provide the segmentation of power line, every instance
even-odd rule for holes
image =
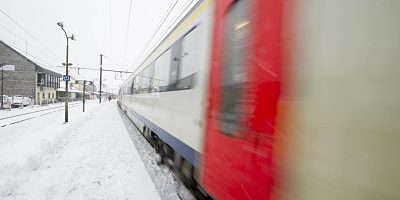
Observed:
[[[167,13],[164,17],[160,22],[156,30],[149,41],[146,44],[144,48],[140,54],[139,53],[138,62],[134,65],[137,66],[137,64],[141,62],[143,54],[149,45],[153,40],[155,36],[158,32],[164,23],[165,21],[168,17],[176,5],[178,1],[179,0],[175,0],[175,1],[171,7],[170,5],[170,8]]]
[[[11,17],[5,12],[0,8],[0,12],[1,12],[6,16],[13,22],[20,27],[20,28],[34,39],[43,47],[48,51],[53,54],[53,55],[57,57],[57,55],[53,52],[46,46],[41,42],[40,41],[39,39],[27,30],[15,20]]]
[[[172,27],[177,25],[177,21],[179,24],[180,18],[187,10],[192,5],[195,0],[191,0],[191,1],[188,0],[179,10],[175,16],[173,17],[175,18],[172,23],[170,23],[168,28],[166,29],[164,33],[160,35],[157,42],[153,44],[153,45],[150,49],[152,50],[168,35],[172,29],[171,29]],[[146,58],[138,60],[138,61],[135,66],[137,66],[137,65],[145,60],[145,59]],[[186,3],[191,2],[188,4]],[[143,54],[143,51],[142,52]]]
[[[103,54],[103,57],[109,60],[110,61],[116,62],[122,66],[124,66],[124,63],[119,60],[109,56]]]
[[[167,35],[170,31],[174,24],[175,26],[178,21],[179,24],[179,19],[186,11],[194,1],[195,0],[191,0],[189,4],[186,4],[190,1],[188,0],[181,8],[178,12],[174,17],[175,19],[165,31],[163,34],[161,34],[157,41],[150,49],[154,49]]]
[[[131,13],[132,4],[133,0],[130,0],[130,4],[128,18],[126,34],[125,43],[125,48],[124,52],[123,63],[125,63],[126,55],[127,48],[127,44],[129,32],[130,25]]]
[[[17,38],[18,38],[22,41],[28,44],[30,45],[28,46],[31,46],[40,51],[47,54],[48,55],[53,56],[52,58],[55,59],[52,61],[58,61],[56,57],[54,57],[54,55],[50,54],[49,53],[44,51],[36,46],[29,42],[24,38],[20,36],[14,32],[10,30],[4,26],[0,24],[0,27],[7,31],[8,32],[13,35]],[[15,42],[12,43],[16,44]]]
[[[113,1],[109,0],[109,41],[110,55],[112,55],[112,2]]]
[[[29,53],[27,53],[31,58],[35,59],[35,62],[40,63],[42,65],[46,66],[50,68],[53,68],[54,66],[46,61],[43,60]],[[13,44],[7,43],[6,44],[13,48],[15,49],[13,50],[18,50],[19,53],[22,54],[23,50],[14,43]]]
[[[97,68],[81,67],[69,67],[70,69],[85,70],[99,71],[101,70]],[[102,69],[102,71],[112,72],[121,73],[133,73],[133,72],[121,70],[107,69]],[[56,66],[59,67],[64,68],[64,66]]]

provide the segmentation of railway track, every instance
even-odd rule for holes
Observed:
[[[30,120],[36,118],[46,115],[56,112],[64,110],[64,105],[60,106],[58,106],[50,108],[43,109],[25,113],[18,114],[10,116],[0,118],[0,127],[4,127],[22,122]],[[73,103],[69,105],[69,108],[75,107],[80,105],[82,103],[80,102],[76,103]]]

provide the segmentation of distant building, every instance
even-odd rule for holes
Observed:
[[[61,74],[55,72],[44,68],[40,66],[4,42],[0,40],[0,63],[6,63],[15,66],[15,71],[4,71],[4,94],[8,96],[12,97],[16,95],[21,95],[25,96],[30,97],[34,100],[35,104],[50,103],[55,102],[57,98],[56,89],[60,87],[60,82]],[[1,86],[1,80],[0,82],[0,88]]]
[[[69,100],[71,101],[82,100],[83,96],[83,78],[78,76],[80,78],[78,79],[74,76],[70,75],[69,87],[68,88]],[[86,82],[85,91],[85,99],[93,99],[97,98],[98,94],[98,92],[96,92],[96,86],[91,82],[93,81],[88,81]],[[61,86],[57,90],[57,95],[59,99],[60,100],[64,101],[66,96],[65,89],[65,82],[61,80]]]

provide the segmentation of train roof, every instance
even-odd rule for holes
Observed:
[[[210,4],[213,0],[199,0],[172,29],[168,33],[154,48],[146,57],[136,68],[131,76],[124,81],[123,85],[124,85],[130,81],[131,78],[137,74],[139,70],[145,67],[150,64],[153,60],[153,59],[149,59],[154,57],[155,60],[155,58],[159,56],[156,52],[162,53],[178,39],[183,31],[190,26],[193,19],[192,18],[196,17],[206,9]],[[165,49],[161,48],[164,47]]]

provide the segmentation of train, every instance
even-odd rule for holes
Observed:
[[[397,171],[400,167],[400,124],[398,120],[400,108],[400,66],[400,25],[400,0],[349,0],[345,1],[313,0],[200,0],[162,40],[123,84],[119,91],[118,104],[121,108],[161,156],[161,163],[168,165],[186,186],[194,191],[197,199],[257,199],[269,200],[290,199],[303,200],[338,199],[349,200],[382,199],[400,199],[400,175]]]

